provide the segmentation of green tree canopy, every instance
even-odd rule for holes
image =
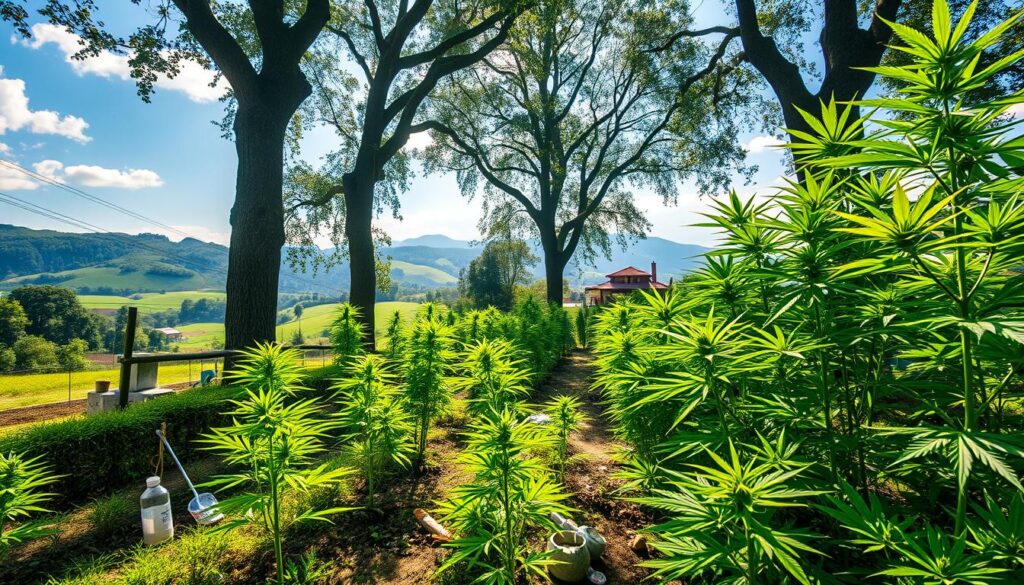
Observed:
[[[514,303],[515,286],[529,283],[530,268],[540,260],[523,240],[501,240],[489,242],[485,247],[480,256],[473,260],[461,275],[459,286],[462,295],[472,300],[474,305],[481,308],[492,306],[504,310],[511,310]]]
[[[0,346],[12,346],[20,337],[24,335],[29,322],[24,310],[18,301],[4,297],[0,297]]]
[[[74,291],[69,289],[50,285],[24,286],[13,289],[8,298],[20,304],[28,321],[25,333],[42,337],[49,341],[61,345],[67,344],[73,339],[83,339],[92,348],[98,348],[100,344],[99,328],[96,317],[81,305]]]
[[[297,247],[292,250],[292,260],[328,266],[347,253],[351,275],[350,302],[360,309],[368,344],[372,346],[375,327],[373,306],[376,291],[387,292],[390,286],[388,262],[375,254],[375,243],[389,243],[387,235],[373,226],[373,219],[388,208],[398,217],[399,193],[408,187],[411,170],[406,146],[411,135],[423,130],[419,110],[437,86],[453,74],[478,62],[505,40],[512,24],[526,4],[518,0],[420,0],[411,5],[406,0],[348,0],[335,2],[326,34],[303,64],[313,85],[313,98],[304,104],[302,120],[306,127],[328,126],[341,141],[318,170],[301,162],[290,171],[286,199],[289,238]],[[327,234],[335,245],[333,253],[325,257],[315,243],[317,237]]]

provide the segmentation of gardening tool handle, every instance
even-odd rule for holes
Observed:
[[[199,495],[181,463],[176,456],[171,446],[163,433],[159,429],[155,432],[160,438],[167,449],[172,459],[178,468],[184,479],[198,501]]]

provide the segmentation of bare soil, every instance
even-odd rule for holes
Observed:
[[[84,414],[86,409],[86,400],[81,398],[76,400],[43,404],[0,411],[0,427],[4,427],[38,422],[80,414]],[[190,386],[188,382],[163,385],[161,387],[178,391],[186,389]]]

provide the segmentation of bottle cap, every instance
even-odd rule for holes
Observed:
[[[151,476],[146,479],[146,484],[147,488],[152,488],[156,487],[160,485],[161,479],[159,476]]]

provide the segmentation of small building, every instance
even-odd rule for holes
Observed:
[[[657,281],[657,271],[656,262],[652,262],[650,273],[641,270],[631,266],[606,275],[609,280],[600,284],[585,287],[584,293],[587,304],[592,305],[599,305],[614,301],[615,295],[627,294],[637,290],[667,290],[670,286]]]
[[[179,341],[183,338],[183,334],[179,331],[173,328],[167,327],[159,328],[153,329],[159,332],[166,336],[170,341]]]

